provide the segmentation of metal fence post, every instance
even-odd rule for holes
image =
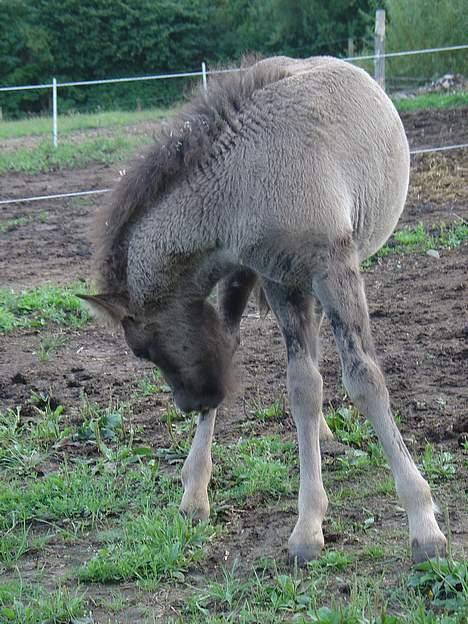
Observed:
[[[55,76],[52,83],[53,117],[53,144],[56,149],[58,144],[57,129],[57,125],[58,127],[57,120],[57,82]]]
[[[206,63],[204,62],[202,62],[202,79],[204,90],[207,91],[207,76]]]
[[[385,91],[385,14],[385,10],[379,8],[376,12],[374,41],[375,49],[374,70],[374,78]]]

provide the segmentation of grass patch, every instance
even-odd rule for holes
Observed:
[[[0,584],[0,623],[5,624],[67,624],[85,614],[85,605],[84,596],[76,592],[72,592],[64,586],[52,591],[44,592],[45,588],[25,585],[20,581]]]
[[[295,446],[291,443],[282,441],[277,435],[240,441],[228,447],[214,445],[214,488],[219,487],[216,497],[218,506],[238,502],[245,506],[247,498],[277,499],[284,495],[290,495],[297,490],[297,475]]]
[[[54,171],[65,169],[83,167],[91,163],[110,164],[128,158],[140,145],[150,143],[152,139],[148,136],[132,137],[99,137],[79,142],[63,142],[55,149],[50,141],[44,141],[32,148],[20,148],[10,151],[5,149],[0,155],[0,173],[12,172],[37,173]]]
[[[189,565],[199,560],[203,554],[201,547],[214,531],[206,523],[193,526],[191,520],[182,517],[175,507],[163,509],[148,509],[142,514],[124,521],[111,543],[101,548],[95,556],[80,569],[79,577],[82,581],[109,582],[134,579],[145,582],[145,587],[154,587],[162,580],[176,579],[183,580],[183,573]]]
[[[449,94],[441,93],[431,93],[423,94],[408,98],[394,98],[393,101],[398,111],[402,112],[436,108],[447,108],[464,106],[468,106],[468,92],[450,93]]]
[[[387,243],[371,257],[363,261],[361,266],[365,270],[371,267],[377,263],[379,259],[390,255],[412,253],[423,253],[429,250],[452,249],[458,247],[468,239],[468,222],[461,220],[448,225],[442,223],[427,230],[421,222],[415,227],[406,227],[400,230],[395,231]]]
[[[0,333],[5,333],[18,328],[40,328],[52,323],[63,326],[76,328],[84,325],[90,319],[89,315],[76,296],[77,293],[88,293],[86,286],[82,283],[65,287],[47,285],[16,293],[8,288],[0,288]]]
[[[162,119],[168,115],[168,109],[157,108],[148,110],[131,112],[125,111],[113,111],[90,114],[80,114],[60,115],[58,121],[60,135],[74,131],[118,127]],[[16,138],[26,136],[51,135],[52,129],[52,120],[50,116],[39,116],[34,118],[12,121],[4,121],[0,123],[0,139]]]

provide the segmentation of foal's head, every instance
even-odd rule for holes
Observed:
[[[201,300],[186,302],[167,300],[144,310],[131,310],[125,297],[113,295],[81,296],[94,312],[114,322],[122,325],[128,345],[136,356],[150,361],[159,367],[173,392],[176,404],[182,411],[203,411],[218,407],[224,398],[230,385],[232,356],[234,349],[233,341],[223,328],[216,310],[208,302]]]

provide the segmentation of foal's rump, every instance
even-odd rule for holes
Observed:
[[[261,61],[257,67],[279,64],[287,75],[254,94],[253,100],[260,128],[256,140],[244,149],[243,158],[247,181],[253,182],[250,193],[257,208],[266,211],[264,218],[278,228],[302,232],[309,229],[327,234],[331,239],[352,232],[361,260],[375,252],[390,236],[403,209],[408,184],[409,156],[407,141],[401,121],[390,100],[366,72],[345,62],[326,57],[297,60],[278,57]]]

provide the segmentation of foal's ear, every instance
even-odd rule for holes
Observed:
[[[92,295],[86,295],[78,294],[77,296],[84,301],[85,305],[91,313],[94,316],[108,323],[117,324],[125,318],[129,316],[128,305],[128,299],[123,295],[106,294]]]

